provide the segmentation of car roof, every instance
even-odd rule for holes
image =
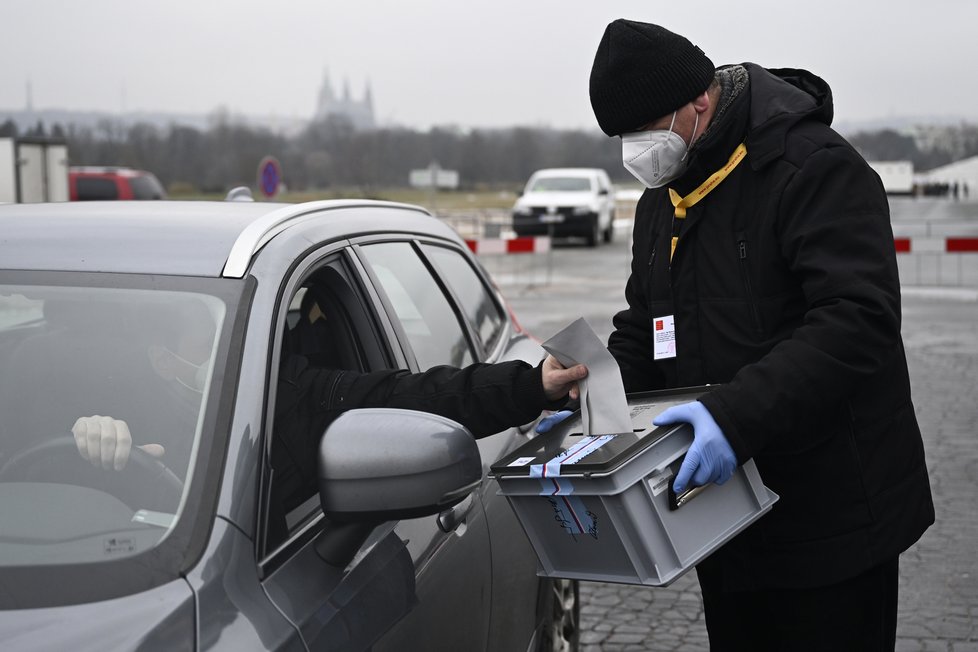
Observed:
[[[591,176],[595,174],[605,173],[603,169],[597,168],[549,168],[547,169],[540,169],[533,173],[533,177],[552,176]]]
[[[127,177],[146,176],[151,174],[150,172],[132,168],[104,166],[81,166],[79,167],[69,167],[69,174],[73,176],[116,176]]]
[[[0,266],[5,269],[111,272],[240,277],[246,273],[252,259],[264,244],[281,232],[313,223],[327,225],[327,239],[351,237],[362,234],[393,231],[419,233],[458,239],[453,230],[418,206],[366,200],[336,200],[291,204],[264,202],[179,201],[104,201],[0,205]]]

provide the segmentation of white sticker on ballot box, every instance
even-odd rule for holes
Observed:
[[[674,315],[653,318],[654,360],[660,360],[676,357],[676,339]]]
[[[533,461],[536,457],[521,457],[506,465],[509,466],[524,466],[529,463]]]
[[[671,468],[667,467],[667,468],[652,475],[646,478],[653,496],[657,496],[668,489],[669,483],[673,476]]]

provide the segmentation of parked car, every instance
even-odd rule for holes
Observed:
[[[534,422],[477,440],[456,423],[423,412],[351,409],[334,422],[320,444],[319,495],[300,496],[277,532],[270,497],[287,480],[272,473],[270,458],[287,453],[271,435],[278,368],[309,292],[330,298],[326,324],[342,367],[361,371],[521,359],[536,364],[545,353],[516,323],[490,279],[455,231],[419,207],[384,202],[341,200],[292,205],[248,202],[99,202],[0,206],[0,551],[0,640],[5,650],[466,650],[565,650],[577,648],[577,582],[539,578],[533,549],[487,472],[490,464],[534,436]],[[135,444],[125,468],[105,470],[82,459],[68,430],[78,415],[123,417]],[[168,449],[160,460],[135,445],[155,440],[145,431],[176,429],[188,429],[184,455]]]
[[[607,243],[613,240],[615,210],[614,195],[609,177],[604,170],[595,168],[554,168],[538,170],[531,175],[522,194],[516,201],[513,208],[513,228],[517,236],[532,235],[573,236],[585,238],[589,247],[597,246],[600,238]]]
[[[85,166],[83,167],[69,167],[69,196],[71,201],[112,200],[158,200],[167,198],[165,190],[154,174],[148,171],[119,167]]]

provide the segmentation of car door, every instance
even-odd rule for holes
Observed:
[[[491,553],[488,527],[479,492],[474,492],[456,507],[438,516],[400,521],[394,531],[406,542],[417,569],[418,607],[375,646],[375,650],[403,650],[408,641],[414,650],[484,650],[488,638],[491,607]],[[442,363],[459,367],[475,362],[477,352],[459,311],[413,242],[377,238],[359,240],[356,249],[365,272],[378,292],[379,306],[388,317],[395,338],[408,360],[408,367],[417,372]]]
[[[403,540],[393,532],[394,523],[381,524],[346,569],[324,563],[315,550],[315,541],[326,525],[315,487],[304,485],[273,498],[280,480],[270,466],[278,442],[269,415],[266,419],[262,479],[259,495],[260,514],[257,535],[258,568],[262,589],[277,609],[297,629],[307,650],[350,651],[368,649],[379,636],[416,609],[415,565]],[[271,344],[270,369],[278,369],[279,360],[290,351],[314,355],[320,352],[296,350],[295,334],[301,304],[314,287],[332,302],[323,306],[331,327],[329,337],[336,338],[337,357],[331,364],[356,371],[404,366],[404,359],[388,348],[385,331],[372,307],[373,301],[352,258],[342,243],[312,252],[299,262],[281,290],[281,303],[276,310],[274,335]],[[271,373],[267,415],[274,414],[277,397],[275,375]],[[289,504],[284,514],[278,513],[276,505]]]
[[[273,526],[278,519],[266,517],[263,524],[262,565],[265,589],[276,605],[298,626],[311,649],[355,649],[371,643],[374,650],[483,650],[488,633],[491,561],[486,521],[478,493],[443,515],[424,517],[379,526],[346,573],[330,567],[317,557],[312,542],[325,523],[315,491],[287,501],[296,506],[286,514],[287,533],[283,535]],[[279,347],[293,347],[306,294],[316,288],[323,293],[328,319],[336,328],[330,337],[342,340],[340,367],[361,371],[389,368],[417,368],[417,354],[401,336],[405,331],[400,314],[414,333],[433,324],[440,337],[421,353],[424,360],[446,359],[466,363],[474,359],[472,346],[450,305],[420,261],[410,243],[403,242],[413,259],[396,257],[378,273],[405,280],[399,287],[381,285],[371,264],[347,251],[313,253],[314,262],[300,265],[282,293]],[[269,515],[273,488],[265,488],[262,497]],[[392,311],[388,291],[395,295],[403,312]],[[373,639],[390,629],[376,644]]]
[[[492,603],[488,650],[510,650],[525,649],[532,632],[543,616],[537,610],[540,588],[547,584],[536,577],[537,562],[535,554],[516,517],[505,498],[498,494],[498,486],[494,480],[486,480],[481,488],[484,507],[489,527],[493,566]],[[530,364],[537,364],[544,355],[542,348],[517,331],[498,295],[492,288],[488,276],[475,259],[467,252],[438,243],[422,242],[420,247],[458,306],[474,341],[481,361],[492,362],[522,358]],[[526,441],[533,433],[530,423],[522,428],[513,428],[478,440],[483,466],[487,473],[490,465]]]

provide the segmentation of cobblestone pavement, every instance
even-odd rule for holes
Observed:
[[[917,544],[901,557],[898,652],[978,652],[978,290],[905,289],[903,336],[907,350],[917,415],[923,431],[938,520]],[[708,650],[701,599],[694,572],[688,574],[666,589],[586,582],[582,584],[582,652],[632,651],[699,652]],[[621,301],[614,288],[622,283],[587,271],[588,254],[577,252],[575,263],[589,276],[562,283],[561,275],[575,272],[557,267],[553,283],[545,289],[524,291],[503,287],[515,311],[531,332],[545,338],[586,310],[585,316],[602,339],[611,331],[610,318]]]

